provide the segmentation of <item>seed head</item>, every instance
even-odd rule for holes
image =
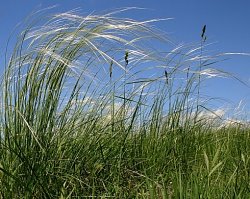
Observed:
[[[112,70],[113,64],[113,60],[111,60],[109,70],[110,79],[112,76]]]
[[[128,64],[128,51],[126,51],[125,53],[125,57],[126,67]]]
[[[201,37],[204,38],[204,37],[206,30],[206,25],[204,25],[202,31]]]
[[[167,85],[168,83],[168,72],[165,70],[166,83]]]

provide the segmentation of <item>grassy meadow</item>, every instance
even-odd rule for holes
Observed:
[[[215,69],[224,55],[208,54],[206,36],[206,27],[201,28],[201,33],[197,33],[198,45],[177,45],[162,32],[155,27],[160,19],[141,22],[127,18],[118,18],[116,12],[109,14],[82,16],[72,12],[49,15],[40,12],[28,18],[21,33],[17,34],[16,44],[6,52],[6,63],[1,85],[1,118],[0,125],[1,131],[0,154],[0,198],[56,198],[60,199],[73,198],[143,198],[147,199],[188,198],[250,198],[250,129],[241,123],[228,123],[223,116],[216,115],[208,105],[213,100],[203,96],[203,86],[208,78],[215,77],[233,78],[231,74]]]

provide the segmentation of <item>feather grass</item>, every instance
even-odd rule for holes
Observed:
[[[0,192],[1,198],[66,198],[95,197],[134,198],[190,198],[247,197],[249,192],[249,129],[236,126],[214,128],[205,117],[198,117],[202,110],[207,110],[201,102],[201,84],[204,77],[229,77],[229,74],[211,67],[217,60],[217,55],[209,56],[199,52],[203,47],[174,46],[162,33],[149,25],[159,20],[150,20],[141,22],[130,19],[124,19],[114,16],[125,9],[106,14],[82,16],[72,11],[39,19],[36,26],[28,26],[20,35],[7,65],[2,84],[1,113]],[[173,49],[165,52],[158,52],[151,45],[152,40],[156,40]],[[199,92],[197,101],[197,88]]]

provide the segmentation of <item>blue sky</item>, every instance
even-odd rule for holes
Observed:
[[[158,0],[9,0],[1,2],[0,11],[0,48],[1,64],[3,59],[7,39],[14,27],[33,11],[51,6],[56,5],[55,11],[67,11],[76,8],[80,8],[82,13],[89,14],[94,11],[95,12],[117,8],[126,7],[135,7],[148,8],[148,10],[129,12],[129,14],[124,16],[139,20],[143,20],[155,18],[166,18],[171,17],[175,19],[165,22],[160,22],[154,25],[167,32],[171,38],[177,42],[186,43],[199,42],[201,30],[205,23],[207,26],[207,32],[208,42],[215,43],[209,48],[215,52],[243,52],[250,53],[250,26],[249,24],[250,14],[249,10],[250,6],[250,0],[241,0],[237,1],[233,0]],[[250,89],[236,81],[222,79],[212,79],[204,84],[204,90],[210,97],[219,97],[225,99],[234,106],[242,99],[246,105],[246,110],[250,111]],[[230,56],[229,60],[216,64],[226,71],[234,73],[245,81],[250,85],[250,56]],[[223,106],[224,102],[219,105]],[[4,68],[1,66],[1,71]]]

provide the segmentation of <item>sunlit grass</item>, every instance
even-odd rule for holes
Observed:
[[[207,55],[205,42],[200,46],[176,46],[161,32],[149,25],[157,20],[141,22],[130,19],[118,18],[110,14],[102,15],[91,15],[84,17],[72,12],[53,15],[48,19],[43,17],[37,22],[37,26],[27,27],[19,37],[8,62],[2,83],[1,116],[0,189],[1,198],[82,198],[86,197],[141,198],[249,198],[250,189],[250,148],[249,129],[237,124],[229,126],[223,124],[223,118],[215,117],[213,122],[204,116],[204,111],[211,111],[207,109],[202,98],[202,83],[208,77],[230,77],[227,73],[211,68],[220,58],[215,55]],[[167,49],[164,51],[156,50],[157,47]],[[154,42],[159,43],[154,47]]]

